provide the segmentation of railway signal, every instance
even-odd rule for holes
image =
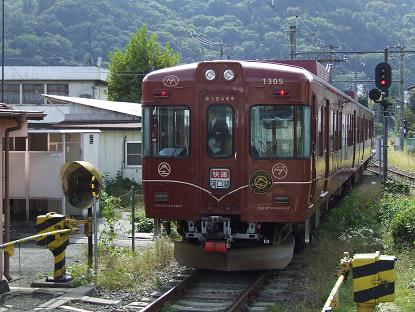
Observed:
[[[375,102],[375,103],[378,102],[382,95],[380,90],[379,90],[375,88],[369,91],[369,98]]]
[[[387,62],[382,62],[376,65],[375,72],[375,83],[377,88],[370,90],[369,94],[369,98],[375,102],[381,104],[383,109],[384,122],[383,137],[383,178],[386,182],[387,178],[387,152],[388,144],[387,146],[388,138],[388,119],[389,115],[388,108],[388,103],[385,98],[388,97],[388,90],[391,85],[392,80],[392,76],[391,67]]]
[[[375,69],[375,79],[376,87],[380,90],[386,93],[386,97],[387,95],[389,87],[390,88],[392,80],[391,66],[386,62],[382,62],[377,65]]]

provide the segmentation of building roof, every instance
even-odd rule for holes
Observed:
[[[66,81],[74,80],[76,81],[81,80],[86,81],[90,80],[95,81],[102,81],[106,83],[109,71],[104,68],[93,66],[4,66],[4,74],[6,82],[7,81],[13,80],[22,81],[57,80],[62,80]],[[1,78],[1,72],[0,74],[0,80]]]
[[[141,117],[141,104],[137,103],[125,102],[121,102],[101,100],[81,98],[77,97],[72,97],[52,95],[44,94],[43,96],[47,99],[51,99],[58,100],[64,102],[73,103],[103,109],[134,116]]]
[[[67,123],[63,122],[52,126],[55,129],[90,129],[113,130],[121,130],[119,129],[128,130],[138,130],[142,127],[141,123],[137,122],[115,123],[107,123],[103,122],[84,124],[86,123]]]
[[[98,129],[28,129],[28,133],[99,133],[102,132]]]
[[[0,103],[0,118],[5,117],[12,118],[24,116],[26,120],[43,120],[43,118],[47,115],[43,112],[37,111],[17,110],[14,109],[9,105],[2,103]]]

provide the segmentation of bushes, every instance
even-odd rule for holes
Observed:
[[[391,245],[396,248],[407,247],[413,246],[415,239],[415,198],[410,195],[410,187],[406,184],[390,181],[384,184],[385,193],[380,202],[380,208],[378,217],[382,225],[385,240]]]
[[[150,233],[153,231],[154,227],[154,220],[149,218],[146,218],[145,213],[143,209],[140,209],[136,218],[136,228],[138,232],[141,232]]]
[[[396,214],[395,218],[391,221],[391,233],[395,247],[408,246],[413,246],[415,241],[415,201],[412,199],[412,204]]]
[[[393,180],[389,180],[383,183],[384,187],[384,191],[388,194],[400,194],[409,195],[411,190],[411,189],[410,185],[405,183],[399,182]]]

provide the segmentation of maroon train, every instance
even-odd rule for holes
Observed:
[[[295,244],[300,245],[309,240],[310,233],[318,224],[321,209],[337,191],[341,193],[345,186],[355,181],[372,155],[373,113],[359,104],[352,94],[343,93],[328,83],[328,72],[316,61],[209,61],[159,70],[148,74],[143,81],[143,180],[145,207],[147,217],[176,222],[183,240],[175,243],[175,255],[179,263],[190,266],[223,270],[247,270],[285,267],[291,260]]]

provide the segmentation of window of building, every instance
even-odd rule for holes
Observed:
[[[62,139],[62,134],[60,133],[50,133],[49,136],[49,151],[58,151],[62,152],[62,148],[63,144]]]
[[[233,151],[232,140],[233,116],[233,111],[231,106],[222,104],[222,105],[210,105],[207,111],[208,116],[207,131],[207,147],[208,155],[215,158],[222,157],[230,157]]]
[[[9,151],[25,151],[26,149],[26,137],[9,137]],[[5,151],[5,139],[3,136],[2,145],[3,151]]]
[[[5,84],[4,87],[4,97],[3,101],[8,104],[19,104],[20,102],[20,88],[19,84]],[[1,93],[2,92],[2,87],[0,84],[0,91]],[[0,96],[1,96],[1,94],[0,92]]]
[[[69,94],[69,89],[68,84],[47,84],[47,94],[53,95],[68,96]]]
[[[23,94],[22,97],[23,104],[43,104],[44,102],[42,94],[44,93],[44,85],[42,84],[23,84],[22,89]]]
[[[29,151],[48,151],[48,133],[29,133]]]
[[[146,136],[144,139],[144,156],[173,157],[183,158],[188,156],[190,152],[190,111],[188,108],[181,106],[155,106],[153,107],[147,107],[143,108],[143,132]]]
[[[125,149],[126,147],[126,154],[125,152],[126,158],[125,163],[127,167],[136,166],[141,166],[142,162],[142,146],[141,142],[135,141],[127,141],[126,144]]]

